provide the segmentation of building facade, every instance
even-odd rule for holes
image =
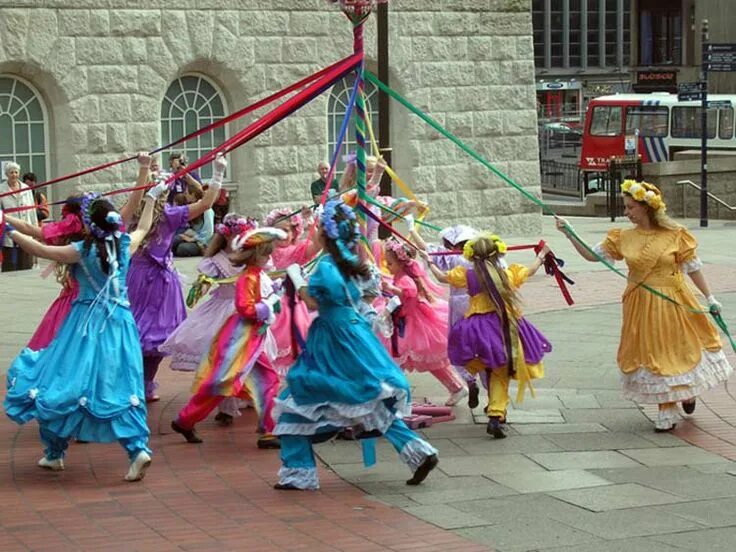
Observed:
[[[320,0],[251,0],[242,3],[217,0],[183,0],[174,7],[165,0],[149,0],[142,9],[129,9],[126,0],[87,0],[73,4],[64,0],[28,0],[21,4],[0,0],[0,161],[15,159],[45,180],[166,143],[233,112],[352,53],[352,28],[338,9]],[[538,192],[539,188],[531,14],[528,0],[392,0],[389,6],[390,85],[476,149],[522,185]],[[508,234],[536,233],[542,222],[537,208],[395,102],[389,109],[394,168],[432,208],[432,220],[440,224],[461,221]],[[309,203],[309,187],[319,161],[328,158],[347,99],[350,82],[343,82],[231,155],[227,186],[233,191],[238,211],[257,216],[276,206]],[[51,198],[58,199],[75,190],[106,190],[132,182],[134,167],[122,165],[49,188]],[[203,136],[183,147],[191,159],[204,153],[264,113],[260,112]],[[376,71],[376,16],[366,25],[367,68]],[[371,115],[376,117],[377,102],[371,101]]]

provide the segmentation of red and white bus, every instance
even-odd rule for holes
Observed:
[[[626,138],[632,139],[638,130],[638,151],[644,163],[661,162],[673,159],[673,154],[678,151],[700,149],[701,143],[701,103],[695,101],[679,102],[676,94],[662,93],[645,94],[622,94],[599,97],[590,101],[586,114],[579,167],[582,171],[599,172],[607,170],[607,162],[613,156],[624,156]],[[723,102],[720,107],[708,108],[708,150],[736,150],[736,139],[734,135],[734,106],[736,102],[736,95],[708,95],[709,101]]]

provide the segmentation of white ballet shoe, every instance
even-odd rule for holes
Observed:
[[[445,403],[445,406],[454,406],[467,397],[469,393],[467,387],[463,387],[455,393],[452,393]]]
[[[66,468],[64,468],[63,458],[49,459],[44,456],[39,460],[37,464],[39,467],[53,471],[62,471]]]
[[[148,468],[152,461],[150,456],[146,451],[141,451],[131,463],[129,470],[124,479],[129,482],[139,481],[143,479]]]

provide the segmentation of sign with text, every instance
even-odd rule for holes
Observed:
[[[736,71],[736,43],[712,43],[704,45],[704,61],[708,71],[717,72],[732,72]]]
[[[682,83],[678,85],[678,101],[702,101],[706,87],[704,82],[691,82],[689,83]]]

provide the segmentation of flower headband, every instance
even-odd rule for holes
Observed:
[[[412,261],[413,259],[405,246],[397,240],[393,238],[391,238],[385,241],[385,249],[392,252],[397,258],[401,264],[406,264]]]
[[[303,224],[302,217],[298,215],[292,215],[292,211],[288,208],[278,208],[269,212],[264,221],[266,226],[272,226],[275,224],[279,224],[282,222],[288,222],[292,227],[295,237],[299,237],[302,233],[303,229]]]
[[[100,239],[105,239],[111,236],[119,237],[119,230],[123,223],[121,215],[115,211],[108,211],[105,221],[115,228],[109,231],[99,227],[96,223],[92,222],[91,218],[92,212],[92,205],[102,196],[95,192],[91,192],[84,195],[81,208],[83,221],[93,235]]]
[[[222,223],[218,224],[215,229],[216,232],[226,238],[228,238],[242,234],[246,231],[256,229],[258,225],[254,218],[246,217],[242,217],[235,214],[227,214],[223,219]]]
[[[657,187],[651,184],[644,182],[639,182],[629,179],[623,182],[621,186],[622,193],[630,195],[635,201],[645,203],[655,211],[666,210],[666,205],[662,198],[661,193]]]
[[[506,244],[498,235],[485,233],[467,241],[463,249],[463,256],[468,260],[472,260],[475,256],[474,246],[481,239],[485,239],[494,242],[496,246],[496,253],[501,255],[506,253],[508,248]]]
[[[325,203],[321,218],[321,225],[325,233],[329,239],[333,240],[337,248],[344,260],[354,265],[358,265],[359,259],[353,250],[360,236],[360,230],[356,222],[356,217],[354,211],[340,200],[329,200]],[[338,222],[335,218],[341,214],[343,218]]]

